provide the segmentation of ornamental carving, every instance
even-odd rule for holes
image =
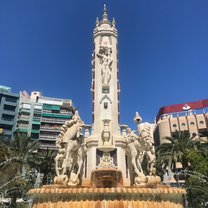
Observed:
[[[100,162],[98,166],[96,167],[99,169],[104,169],[111,168],[116,169],[116,167],[113,162],[113,158],[111,158],[110,153],[103,153],[103,155],[100,159]]]
[[[99,52],[97,53],[97,57],[98,57],[100,61],[101,69],[102,84],[104,85],[108,85],[111,79],[112,66],[113,60],[111,56],[112,56],[112,48],[110,47],[104,46],[100,46]]]

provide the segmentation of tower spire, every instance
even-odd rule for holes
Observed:
[[[108,20],[108,16],[107,11],[106,4],[104,4],[103,16],[103,20]]]
[[[111,25],[111,23],[108,19],[107,8],[105,3],[104,5],[103,14],[103,18],[100,22],[100,25],[105,24]]]

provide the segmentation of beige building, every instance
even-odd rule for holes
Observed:
[[[187,131],[192,135],[198,136],[205,141],[207,141],[208,139],[208,99],[205,100],[203,100],[192,102],[172,105],[163,107],[160,109],[156,118],[156,127],[154,133],[154,137],[156,146],[162,143],[163,143],[162,138],[171,136],[176,130],[181,131]]]
[[[60,132],[60,129],[65,122],[71,120],[74,113],[74,109],[73,105],[72,100],[68,99],[64,99],[47,97],[43,96],[41,92],[35,91],[31,92],[31,96],[25,91],[20,92],[20,101],[18,115],[16,130],[17,132],[21,132],[25,133],[34,140],[39,140],[40,148],[43,149],[49,148],[54,149],[55,147],[55,143],[56,139]]]

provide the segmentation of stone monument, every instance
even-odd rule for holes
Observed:
[[[183,207],[185,191],[183,189],[171,188],[166,186],[160,185],[160,177],[156,176],[155,164],[156,160],[155,154],[154,143],[150,124],[146,122],[142,123],[142,119],[137,111],[133,120],[136,124],[136,130],[132,130],[126,125],[121,125],[119,120],[120,114],[119,106],[120,102],[119,96],[120,92],[118,61],[118,37],[115,20],[109,22],[106,6],[104,5],[103,19],[100,22],[97,17],[95,29],[93,33],[94,43],[94,49],[92,55],[92,84],[91,88],[92,96],[92,125],[86,125],[81,119],[77,111],[71,121],[64,124],[56,141],[57,151],[57,155],[55,159],[56,169],[56,176],[54,179],[54,185],[44,186],[42,188],[30,190],[29,193],[33,199],[33,208],[51,207],[110,207],[122,207],[126,208],[143,207]],[[145,157],[146,161],[146,173],[143,169],[142,164]]]

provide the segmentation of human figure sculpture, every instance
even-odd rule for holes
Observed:
[[[142,146],[138,139],[138,135],[137,135],[129,128],[127,128],[127,134],[126,138],[127,144],[127,151],[130,153],[131,163],[134,169],[135,174],[137,179],[139,176],[140,182],[141,183],[145,183],[145,176],[143,172],[142,166],[143,150]]]
[[[139,128],[140,130],[139,135],[142,140],[143,140],[145,149],[145,153],[147,157],[148,161],[147,168],[149,175],[155,175],[155,170],[156,172],[155,166],[156,158],[155,153],[155,149],[153,143],[153,139],[151,135],[150,124],[145,122],[146,123],[139,124],[138,130]]]
[[[135,175],[135,179],[134,181],[135,185],[141,185],[146,184],[149,176],[154,176],[155,174],[155,161],[156,159],[155,154],[155,150],[152,142],[153,140],[151,133],[150,124],[146,123],[140,123],[142,122],[142,118],[140,117],[138,113],[136,113],[134,120],[137,124],[137,134],[129,128],[127,128],[127,133],[126,137],[127,145],[127,151],[129,152],[131,160],[131,163],[134,169]],[[147,160],[147,165],[148,177],[144,175],[143,169],[142,168],[142,164],[144,157],[145,155]]]
[[[82,120],[80,118],[78,114],[78,112],[76,112],[72,119],[73,120],[68,121],[62,126],[61,131],[56,141],[56,145],[58,149],[58,152],[56,157],[55,158],[56,175],[57,175],[54,179],[54,183],[55,183],[74,186],[74,185],[78,185],[80,181],[79,176],[82,168],[85,151],[84,146],[83,136],[81,132],[84,124]]]
[[[113,60],[111,57],[111,52],[112,54],[111,48],[107,47],[105,47],[101,46],[99,51],[97,55],[97,57],[100,59],[100,63],[102,67],[101,69],[102,81],[103,85],[105,85],[109,84],[111,77],[112,66]]]

